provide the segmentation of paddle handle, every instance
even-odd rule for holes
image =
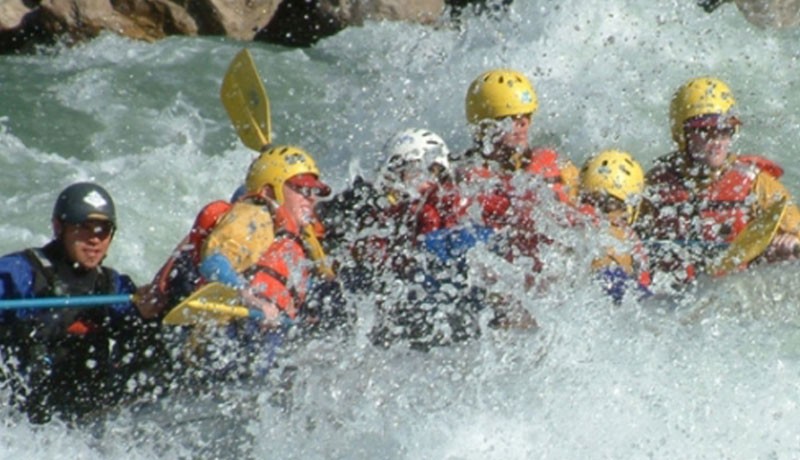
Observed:
[[[127,303],[132,302],[132,295],[124,294],[118,295],[99,295],[85,296],[63,297],[54,297],[23,299],[0,300],[0,310],[19,309],[69,308],[74,307],[93,307]]]

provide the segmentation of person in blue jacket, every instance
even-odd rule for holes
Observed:
[[[0,326],[3,356],[16,367],[6,378],[17,391],[14,398],[33,422],[44,423],[56,414],[67,420],[75,419],[86,413],[113,403],[124,397],[133,375],[143,369],[148,358],[157,356],[150,347],[156,346],[155,325],[144,320],[150,315],[145,304],[137,307],[132,301],[113,305],[43,309],[26,308],[4,311]],[[58,195],[52,215],[54,238],[43,247],[30,248],[0,257],[0,299],[25,299],[95,295],[134,294],[137,288],[131,278],[103,265],[117,227],[116,209],[110,194],[102,187],[93,183],[83,182],[69,185]]]

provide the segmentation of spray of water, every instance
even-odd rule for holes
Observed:
[[[369,343],[376,299],[368,293],[349,299],[359,315],[351,336],[315,339],[279,357],[282,368],[260,380],[221,383],[199,393],[164,386],[172,395],[152,403],[120,408],[79,429],[56,422],[35,427],[6,406],[0,436],[0,458],[185,458],[202,456],[304,458],[613,458],[626,457],[733,458],[790,457],[796,455],[798,350],[796,280],[791,263],[705,283],[681,296],[613,304],[590,279],[586,266],[597,250],[596,236],[553,226],[549,229],[562,246],[544,253],[548,285],[529,291],[520,290],[521,269],[479,252],[472,255],[498,274],[503,287],[534,313],[542,327],[534,334],[485,329],[481,339],[424,353],[400,345],[384,350]],[[344,31],[305,51],[252,43],[251,49],[271,98],[275,142],[301,145],[317,158],[326,181],[341,191],[357,173],[371,176],[381,162],[380,149],[390,134],[407,127],[427,127],[443,137],[454,152],[470,146],[463,110],[464,92],[473,77],[491,67],[517,68],[532,79],[541,103],[532,127],[532,143],[552,145],[576,163],[605,148],[628,150],[646,166],[672,148],[666,111],[671,93],[688,78],[713,73],[732,84],[745,125],[734,147],[744,152],[765,154],[786,167],[785,183],[796,193],[800,171],[793,160],[799,121],[797,32],[754,29],[728,4],[709,16],[691,2],[579,1],[517,1],[501,19],[467,15],[458,26],[433,29],[413,25],[371,23]],[[49,218],[54,195],[69,182],[90,179],[106,184],[118,203],[121,226],[108,262],[145,283],[187,231],[199,207],[211,200],[230,197],[254,155],[239,143],[217,98],[226,65],[242,44],[224,40],[175,38],[149,45],[106,35],[82,47],[0,58],[0,87],[4,100],[0,123],[0,189],[5,202],[0,230],[3,253],[46,242],[50,235]]]

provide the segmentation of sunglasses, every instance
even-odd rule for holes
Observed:
[[[737,127],[697,127],[699,128],[694,128],[695,132],[706,138],[732,137],[737,131]]]
[[[305,187],[297,186],[287,183],[287,187],[296,193],[306,198],[315,198],[318,194],[318,190],[314,188],[310,187]]]
[[[76,226],[80,231],[97,237],[103,240],[107,238],[113,233],[115,228],[113,223],[106,221],[86,221],[76,225]]]

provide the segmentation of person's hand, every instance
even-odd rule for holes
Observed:
[[[151,319],[161,314],[168,305],[168,296],[160,290],[156,284],[148,284],[138,288],[135,293],[132,301],[138,310],[141,316],[146,319]]]
[[[264,315],[264,319],[262,321],[262,328],[270,330],[279,328],[281,325],[280,317],[281,311],[274,303],[260,296],[250,288],[245,288],[240,291],[241,298],[246,307],[262,311]]]
[[[791,259],[797,258],[800,247],[800,241],[796,235],[788,233],[780,233],[774,237],[766,253],[769,260],[773,261]]]
[[[492,293],[487,297],[487,302],[494,312],[494,316],[488,326],[498,329],[514,329],[523,330],[538,329],[538,323],[528,310],[524,308],[521,304],[505,296],[496,293]]]

